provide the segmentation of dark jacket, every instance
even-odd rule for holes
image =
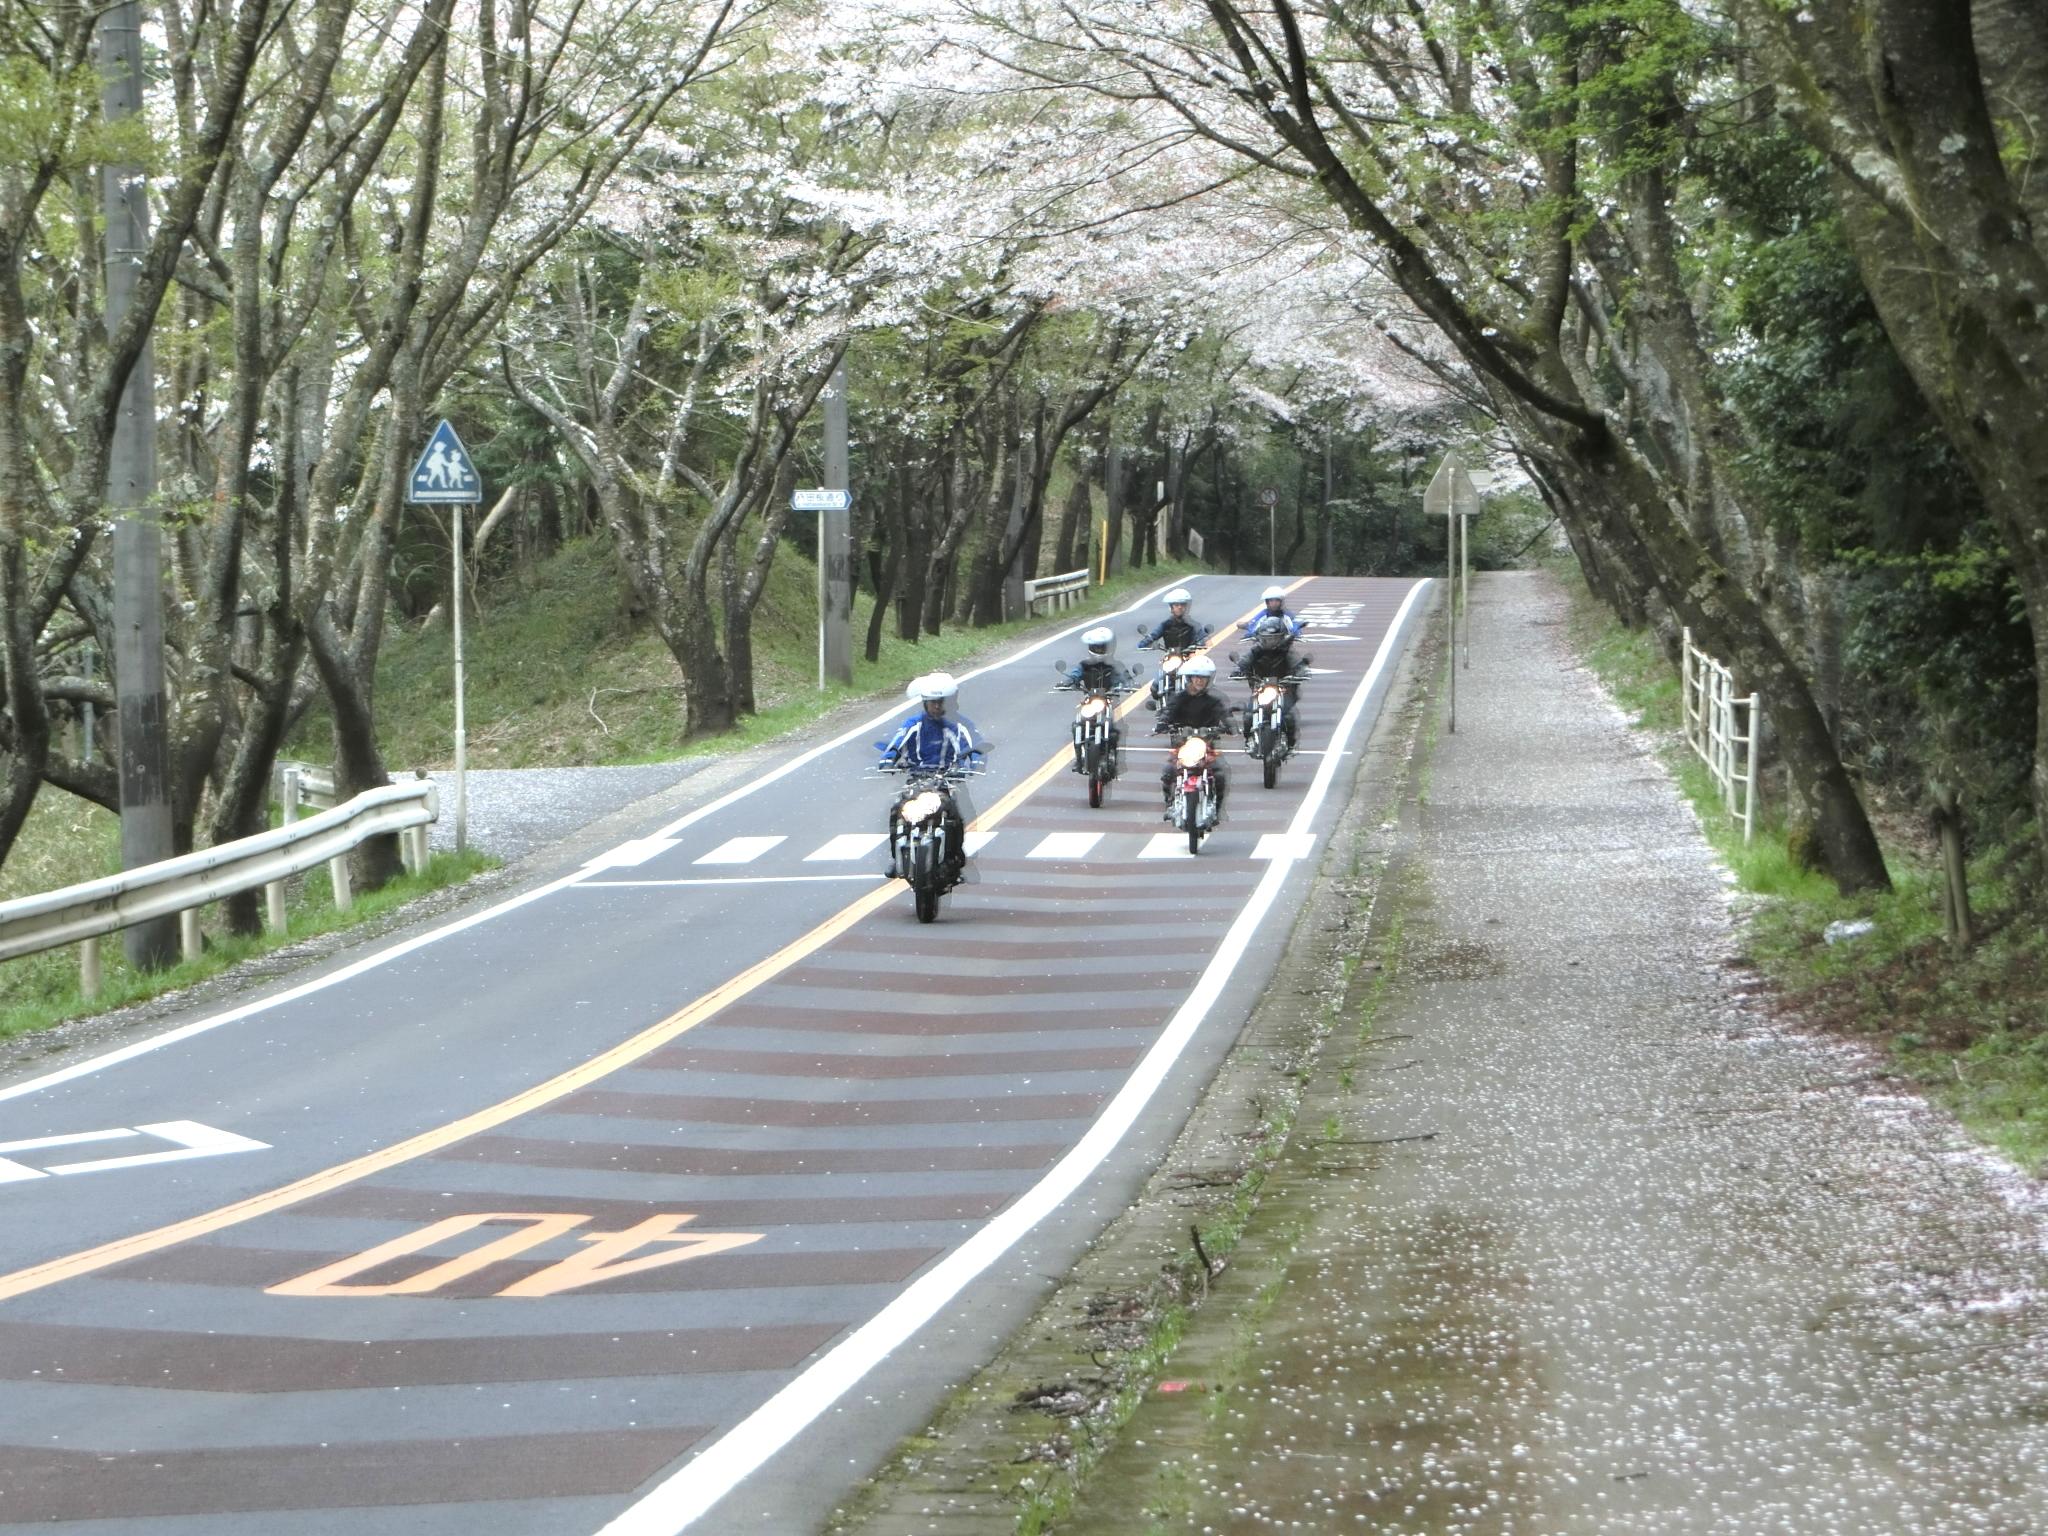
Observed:
[[[1175,651],[1194,649],[1207,634],[1206,627],[1199,626],[1189,619],[1177,619],[1169,617],[1153,629],[1143,640],[1144,645]]]
[[[1172,728],[1205,729],[1228,727],[1229,705],[1216,693],[1213,683],[1210,688],[1199,694],[1184,690],[1173,695],[1160,711],[1159,728],[1163,730]]]

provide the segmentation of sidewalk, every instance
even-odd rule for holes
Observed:
[[[1401,950],[1354,1073],[1335,1035],[1248,1237],[1147,1400],[1093,1476],[1065,1533],[1292,1530],[1420,1533],[1981,1533],[2048,1532],[2048,1312],[2042,1219],[2013,1176],[1977,1154],[1946,1119],[1892,1090],[1862,1052],[1790,1033],[1758,1006],[1735,947],[1724,882],[1670,780],[1565,647],[1565,599],[1548,575],[1513,573],[1475,581],[1472,666],[1458,675],[1458,732],[1438,739],[1422,803],[1406,807],[1373,918],[1402,923]]]

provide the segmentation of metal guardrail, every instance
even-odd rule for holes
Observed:
[[[284,819],[287,823],[297,821],[300,807],[309,804],[324,810],[338,803],[337,785],[331,770],[292,760],[281,760],[274,766],[272,778],[272,798],[283,807]]]
[[[1024,582],[1027,615],[1041,611],[1037,606],[1042,601],[1046,603],[1045,613],[1082,602],[1090,585],[1090,573],[1086,568],[1076,571]]]
[[[198,907],[263,886],[269,891],[268,918],[273,930],[283,927],[282,881],[325,862],[329,865],[337,908],[346,909],[352,900],[346,855],[373,835],[401,834],[408,867],[417,869],[425,860],[425,829],[438,815],[438,789],[430,781],[418,781],[374,788],[337,807],[269,831],[66,888],[0,903],[0,962],[72,943],[81,943],[81,991],[89,998],[97,994],[100,978],[98,939],[143,921],[179,914],[183,952],[188,959],[199,954]]]
[[[1683,631],[1681,704],[1685,738],[1708,767],[1729,813],[1741,822],[1745,843],[1753,839],[1756,810],[1761,707],[1759,694],[1736,697],[1732,672],[1727,667],[1694,645],[1688,627]]]

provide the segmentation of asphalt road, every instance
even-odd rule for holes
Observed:
[[[977,790],[976,878],[925,928],[877,853],[889,786],[863,779],[880,724],[763,758],[747,783],[557,879],[274,995],[0,1089],[0,1531],[60,1520],[157,1536],[497,1532],[806,1531],[994,1345],[1126,1199],[1199,1092],[1268,974],[1402,643],[1421,604],[1411,582],[1315,579],[1295,591],[1320,676],[1304,691],[1302,750],[1271,792],[1239,761],[1223,827],[1192,860],[1160,819],[1156,755],[1139,751],[1100,811],[1064,764],[1068,702],[1046,691],[1071,639],[1038,645],[967,679],[960,703],[996,745]],[[1255,607],[1260,578],[1199,581],[1197,614],[1219,627]]]

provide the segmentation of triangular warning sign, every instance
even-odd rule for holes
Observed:
[[[442,419],[414,465],[409,482],[408,501],[417,504],[481,503],[483,499],[482,481],[467,450],[449,421]]]

